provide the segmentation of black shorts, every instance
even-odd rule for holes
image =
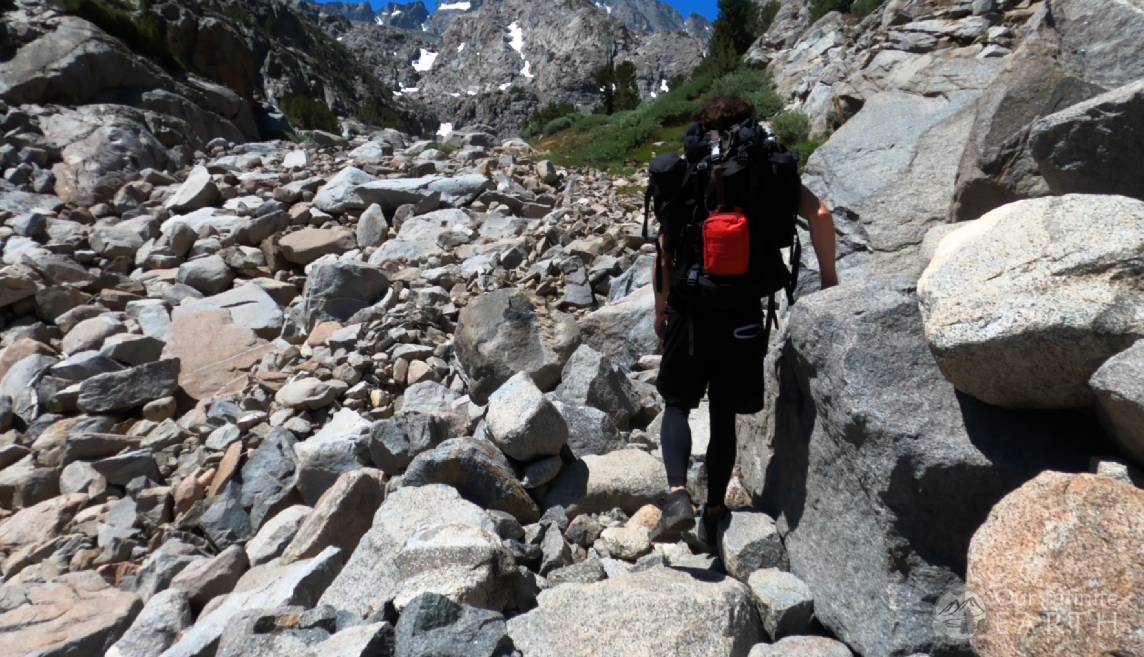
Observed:
[[[762,309],[760,305],[735,311],[725,311],[692,317],[669,306],[667,312],[667,325],[662,358],[657,380],[657,388],[667,405],[692,409],[697,407],[705,392],[718,403],[728,403],[740,414],[759,412],[764,406],[764,360],[766,349]]]

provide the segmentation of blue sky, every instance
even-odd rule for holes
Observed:
[[[685,18],[695,11],[713,20],[717,12],[717,0],[664,0],[669,4],[674,5]],[[376,8],[386,4],[386,0],[371,0],[371,4]],[[436,5],[438,0],[425,0],[426,5],[432,10]],[[399,2],[406,3],[402,0],[396,0]],[[321,2],[330,0],[317,0]]]

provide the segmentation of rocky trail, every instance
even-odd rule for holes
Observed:
[[[58,97],[84,56],[41,49],[82,20],[35,14],[36,0],[20,0],[16,54],[0,49],[0,327],[0,657],[652,657],[1055,657],[1060,654],[1144,657],[1144,96],[1144,6],[1137,0],[1026,2],[889,1],[863,19],[832,12],[811,22],[808,1],[787,1],[745,60],[769,69],[781,93],[832,135],[807,163],[805,183],[835,208],[842,286],[819,292],[815,256],[805,248],[798,303],[783,310],[766,359],[768,407],[738,420],[738,462],[716,555],[694,540],[658,541],[663,475],[651,267],[656,249],[641,233],[643,177],[562,168],[524,141],[471,125],[428,138],[343,119],[342,134],[299,130],[297,141],[248,138],[246,105],[225,120],[177,102],[134,107],[139,76],[70,102]],[[693,416],[692,497],[705,498],[706,403]],[[85,26],[78,40],[98,56],[129,62],[129,51]],[[218,86],[155,73],[151,83],[206,103],[193,89]],[[27,63],[50,60],[38,76]]]

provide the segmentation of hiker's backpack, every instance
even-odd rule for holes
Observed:
[[[706,133],[695,123],[684,137],[684,156],[665,154],[653,158],[649,170],[649,183],[645,196],[644,235],[647,239],[649,209],[653,209],[674,264],[669,301],[694,313],[742,307],[768,296],[767,332],[774,321],[774,295],[783,289],[792,304],[801,250],[795,220],[802,194],[797,155],[787,150],[764,126],[751,119],[719,133]],[[655,282],[657,291],[662,290],[658,240]],[[790,269],[783,263],[780,250],[791,248]]]

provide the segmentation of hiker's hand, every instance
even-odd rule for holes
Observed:
[[[667,315],[665,311],[657,311],[655,317],[655,331],[660,340],[666,339]]]

